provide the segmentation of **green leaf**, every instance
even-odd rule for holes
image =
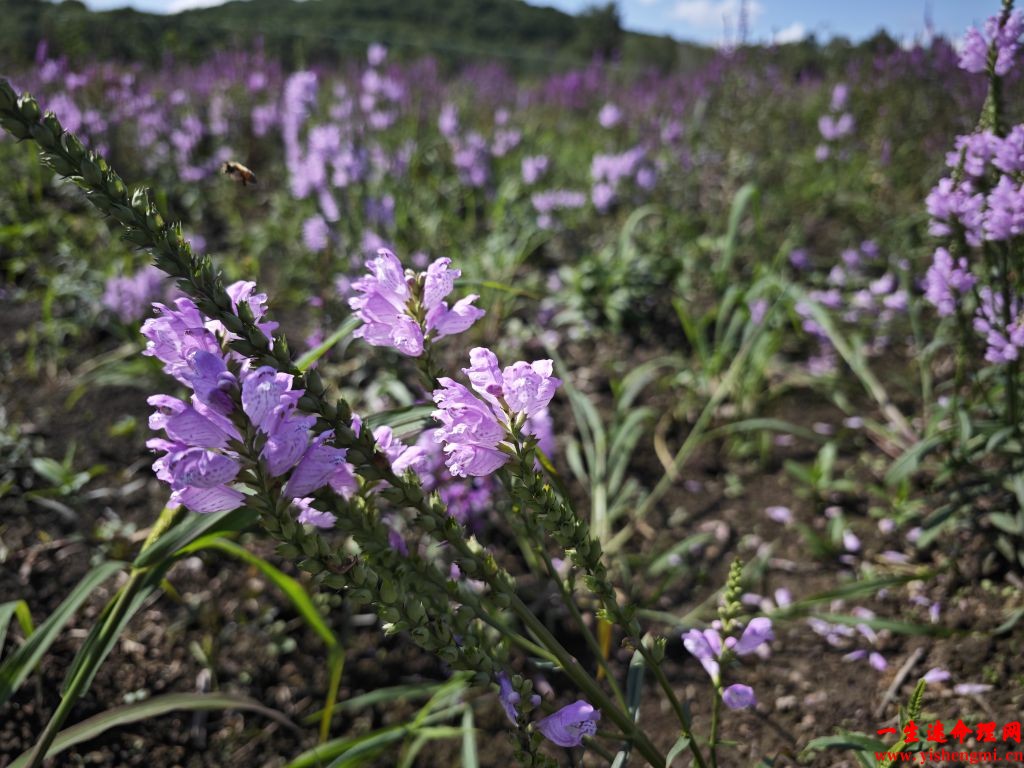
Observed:
[[[700,532],[689,536],[676,544],[652,561],[647,570],[650,576],[659,576],[677,567],[674,562],[677,557],[709,542],[714,536],[709,532]]]
[[[32,458],[30,463],[34,472],[55,486],[62,486],[69,478],[69,470],[62,464],[51,458],[45,457]]]
[[[258,512],[248,507],[243,507],[236,510],[205,515],[188,515],[179,523],[164,533],[154,542],[143,549],[132,564],[136,568],[146,568],[168,557],[198,538],[208,534],[220,534],[228,532],[246,530],[258,520]]]
[[[304,372],[339,342],[352,334],[359,326],[361,321],[354,315],[348,318],[329,336],[319,345],[303,354],[295,361],[295,365],[299,370]]]
[[[256,712],[296,731],[296,726],[283,714],[247,697],[220,693],[177,693],[158,696],[139,702],[105,711],[87,719],[59,733],[47,753],[47,757],[52,757],[74,746],[95,738],[111,729],[177,711],[241,710]],[[28,764],[32,749],[18,757],[8,768],[23,768]]]
[[[232,541],[226,539],[207,536],[182,548],[177,554],[182,556],[204,550],[214,550],[222,552],[255,567],[288,598],[303,619],[331,650],[338,645],[337,637],[324,620],[319,610],[314,604],[303,586],[296,580],[281,571],[269,562]]]
[[[918,469],[920,462],[925,456],[944,442],[943,438],[939,436],[933,436],[917,442],[895,460],[885,475],[885,483],[890,486],[897,485],[908,479]]]
[[[852,750],[873,752],[878,751],[883,751],[887,749],[885,743],[876,738],[864,734],[851,732],[845,732],[837,735],[816,738],[810,741],[804,748],[804,752],[831,750]]]
[[[26,638],[33,633],[33,625],[30,610],[27,604],[23,599],[0,604],[0,655],[2,653],[9,625],[12,618],[16,617]]]
[[[95,567],[84,576],[71,593],[45,621],[29,636],[24,644],[7,658],[0,666],[0,704],[4,704],[19,687],[59,635],[60,632],[79,608],[98,586],[125,567],[125,563],[117,561],[107,561]]]
[[[666,757],[666,768],[672,768],[672,764],[678,756],[690,746],[690,738],[682,734],[677,740],[669,751]]]
[[[364,422],[371,430],[381,426],[390,426],[398,436],[414,431],[418,432],[423,430],[430,421],[430,415],[436,407],[429,405],[413,405],[376,413],[364,418]]]
[[[466,707],[463,714],[461,726],[462,738],[462,768],[479,768],[478,752],[472,707]]]
[[[638,720],[644,685],[646,668],[643,656],[638,649],[632,656],[627,672],[626,687],[626,701],[629,712],[634,721]]]
[[[172,562],[168,562],[145,574],[133,574],[133,578],[142,578],[143,582],[132,596],[130,604],[120,616],[116,624],[108,626],[108,620],[117,602],[122,596],[128,585],[124,587],[106,604],[74,658],[70,667],[66,673],[61,689],[61,696],[66,695],[73,679],[82,672],[83,665],[87,659],[92,659],[82,690],[83,694],[89,688],[103,662],[109,654],[127,625],[144,603],[160,585]],[[101,648],[98,652],[98,657],[93,655],[97,646]]]
[[[843,614],[822,613],[814,615],[831,623],[853,626],[863,624],[877,630],[884,629],[900,634],[915,636],[949,636],[953,631],[945,627],[901,621],[877,617],[867,618]]]

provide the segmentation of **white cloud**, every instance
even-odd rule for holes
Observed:
[[[218,6],[223,4],[227,0],[171,0],[167,6],[166,13],[173,14],[192,9]]]
[[[721,28],[726,18],[732,26],[736,25],[740,16],[741,0],[679,0],[673,8],[671,14],[672,18],[698,28]],[[748,19],[748,23],[753,24],[763,11],[763,5],[757,0],[751,0],[746,3]]]
[[[774,38],[774,42],[781,45],[782,44],[794,43],[802,41],[807,35],[808,30],[803,23],[798,21],[791,24],[775,33]]]
[[[640,5],[650,7],[656,5],[661,0],[636,0]]]

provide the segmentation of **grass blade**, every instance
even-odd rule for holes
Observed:
[[[119,561],[109,561],[100,564],[87,573],[71,593],[51,615],[29,636],[24,644],[0,665],[0,704],[6,702],[22,683],[56,639],[61,631],[78,609],[99,585],[124,568],[126,564]]]
[[[145,547],[132,564],[136,568],[146,568],[166,558],[200,537],[209,534],[219,534],[227,532],[244,530],[254,524],[258,518],[257,512],[247,507],[243,507],[232,511],[202,515],[188,515],[179,523],[168,530],[149,546]]]
[[[361,321],[354,315],[348,318],[329,336],[319,345],[300,356],[295,362],[296,367],[301,371],[305,372],[311,365],[317,361],[340,341],[351,335],[354,330],[359,326]]]
[[[11,619],[16,617],[26,638],[32,634],[34,628],[28,604],[23,600],[19,600],[0,604],[0,652],[2,652],[6,638],[7,632]]]
[[[243,710],[254,712],[274,720],[292,729],[296,729],[295,725],[281,713],[247,697],[227,694],[176,693],[157,696],[147,700],[109,710],[89,718],[59,733],[47,753],[47,757],[52,757],[76,745],[98,737],[108,730],[177,711]],[[8,768],[25,768],[31,754],[30,750],[18,757]]]

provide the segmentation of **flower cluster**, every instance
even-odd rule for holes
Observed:
[[[454,280],[461,275],[461,270],[448,268],[452,260],[446,258],[436,259],[424,272],[417,274],[404,270],[394,253],[381,247],[376,258],[366,263],[369,273],[351,286],[359,294],[349,299],[350,305],[364,325],[357,329],[354,335],[375,346],[389,346],[408,356],[417,357],[423,354],[425,342],[464,331],[486,313],[472,304],[478,297],[472,294],[458,301],[450,308],[443,299],[454,289]]]
[[[103,307],[111,311],[124,323],[130,323],[138,320],[144,316],[152,301],[166,292],[170,284],[164,273],[155,267],[150,265],[129,276],[113,277],[107,281],[101,301]]]
[[[566,748],[580,746],[584,737],[594,736],[602,713],[584,700],[578,700],[538,721],[534,726],[545,738],[557,745]],[[508,677],[502,673],[498,678],[500,702],[509,720],[518,728],[521,715],[521,696],[513,687]],[[531,708],[538,706],[541,698],[535,694],[530,699]]]
[[[996,54],[993,72],[1001,77],[1010,71],[1018,48],[1021,35],[1024,30],[1024,16],[1018,11],[1013,11],[1007,18],[1005,24],[1001,24],[1001,17],[997,15],[989,18],[984,25],[984,34],[975,27],[969,27],[965,34],[959,60],[961,68],[972,73],[983,73],[987,71],[989,51],[994,47]]]
[[[1014,276],[1001,263],[998,255],[1017,247],[1024,230],[1024,183],[1020,182],[1024,166],[1024,124],[1016,125],[1004,134],[990,113],[975,132],[957,137],[953,150],[945,157],[950,173],[939,181],[926,197],[930,234],[945,239],[948,244],[937,248],[923,282],[925,298],[937,309],[939,316],[951,316],[959,309],[971,322],[971,327],[985,340],[985,361],[999,365],[1018,360],[1024,347],[1024,319]],[[975,74],[987,72],[990,53],[994,56],[993,77],[1005,75],[1012,67],[1024,26],[1024,16],[1015,12],[988,18],[984,34],[972,27],[966,34],[960,55],[960,67]]]
[[[846,248],[824,278],[825,286],[808,291],[808,298],[825,308],[839,313],[842,320],[848,323],[855,323],[865,318],[884,329],[898,317],[905,313],[909,305],[909,294],[901,285],[900,274],[906,271],[907,263],[901,259],[894,265],[885,263],[875,242],[867,239],[858,248]],[[834,370],[838,362],[837,353],[825,329],[815,320],[812,307],[808,302],[800,301],[795,305],[795,311],[802,321],[802,328],[818,343],[818,352],[809,359],[808,368],[813,375],[824,375]],[[886,348],[889,342],[889,334],[882,332],[875,334],[863,351],[870,355],[878,354]],[[800,263],[804,269],[810,267],[806,254],[794,252],[790,257],[793,264]]]
[[[849,91],[845,84],[839,83],[833,89],[828,112],[820,116],[818,122],[819,131],[825,143],[818,145],[815,152],[816,158],[820,161],[824,161],[830,156],[832,151],[829,145],[839,141],[852,133],[855,126],[853,115],[845,110]]]
[[[520,361],[500,370],[495,354],[486,348],[474,348],[470,353],[471,367],[463,369],[476,393],[448,377],[439,378],[440,388],[432,393],[438,408],[432,415],[443,425],[434,432],[435,440],[443,445],[448,469],[455,476],[487,476],[506,463],[512,455],[506,441],[514,438],[517,430],[536,437],[540,431],[535,421],[545,419],[546,409],[561,381],[553,375],[552,360],[542,360],[531,363]]]
[[[774,639],[771,620],[765,617],[758,617],[750,621],[739,638],[728,636],[723,639],[720,632],[721,622],[715,621],[710,628],[704,630],[692,629],[682,635],[684,646],[701,664],[720,693],[723,701],[730,709],[742,709],[757,705],[753,688],[743,684],[734,684],[721,689],[721,663],[731,655],[742,656],[757,652],[767,652],[767,644]]]
[[[158,316],[145,321],[141,331],[148,341],[144,353],[163,362],[163,370],[192,391],[188,402],[166,395],[154,395],[148,402],[157,409],[150,419],[150,428],[163,431],[167,437],[150,439],[148,447],[163,454],[153,464],[158,477],[172,487],[172,501],[200,513],[227,511],[242,506],[246,497],[233,483],[243,469],[257,465],[269,477],[282,479],[284,497],[291,499],[299,511],[300,521],[328,528],[334,522],[333,515],[313,509],[310,494],[327,484],[339,491],[351,485],[351,474],[345,462],[346,450],[331,446],[332,431],[311,434],[316,418],[298,411],[297,404],[304,391],[293,389],[293,377],[267,366],[252,368],[248,360],[223,349],[222,341],[231,336],[221,324],[206,318],[189,298],[179,298],[172,307],[155,303]],[[275,324],[261,321],[266,311],[265,295],[254,293],[254,282],[240,282],[228,287],[236,312],[239,303],[247,303],[257,323],[268,337]]]

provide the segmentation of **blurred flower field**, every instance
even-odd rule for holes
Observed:
[[[943,747],[985,751],[980,723],[996,722],[999,753],[1023,749],[1010,727],[1024,708],[1024,440],[1021,436],[1024,260],[1024,140],[1018,14],[1007,6],[962,41],[793,54],[792,46],[724,49],[686,71],[642,72],[605,61],[538,77],[480,61],[457,68],[371,44],[362,59],[290,72],[255,45],[192,64],[73,63],[44,44],[0,93],[0,317],[0,768],[42,765],[117,766],[881,765],[886,750],[927,752],[939,742],[898,742],[909,722],[971,726]]]

